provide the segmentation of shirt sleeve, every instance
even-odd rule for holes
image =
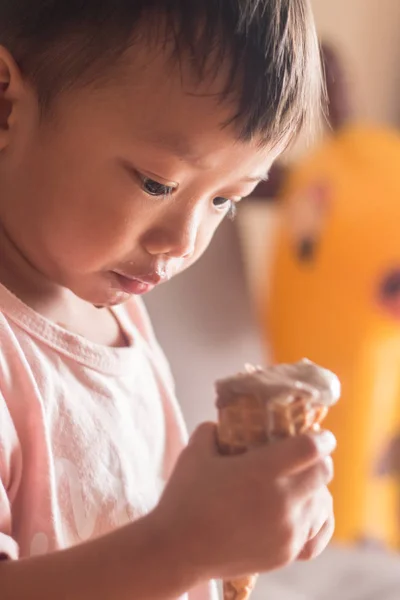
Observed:
[[[19,556],[19,551],[18,546],[12,535],[13,526],[12,521],[12,505],[19,487],[21,470],[21,451],[15,427],[5,401],[0,393],[0,560],[5,560],[9,559],[16,560]]]

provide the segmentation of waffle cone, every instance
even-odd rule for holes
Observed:
[[[262,404],[256,397],[248,396],[234,396],[231,403],[225,403],[219,409],[218,436],[219,448],[222,453],[228,455],[240,454],[253,447],[264,445],[283,438],[317,430],[328,411],[326,407],[312,402],[309,397],[294,397],[288,402],[282,402],[282,397]],[[233,581],[224,581],[223,586],[223,600],[249,600],[257,580],[256,574]]]
[[[255,586],[257,579],[258,575],[254,575],[232,581],[227,581],[223,582],[223,596],[224,600],[248,600]]]

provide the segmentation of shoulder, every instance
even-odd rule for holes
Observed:
[[[18,344],[14,330],[12,325],[5,314],[0,309],[0,391],[2,388],[2,384],[6,380],[10,370],[10,365],[18,359]]]
[[[174,383],[173,378],[168,361],[163,351],[158,342],[148,313],[144,303],[140,298],[135,297],[119,308],[119,314],[122,320],[126,320],[136,329],[147,346],[150,357],[153,365],[170,389],[174,390]]]
[[[139,298],[133,297],[126,303],[118,308],[119,315],[132,326],[139,331],[140,335],[150,344],[156,343],[156,339],[149,315],[143,301]]]
[[[15,424],[13,418],[14,395],[12,381],[15,361],[18,360],[18,352],[12,329],[4,314],[0,310],[0,478],[4,484],[10,485],[11,477],[11,466],[15,460],[19,459],[19,442]]]

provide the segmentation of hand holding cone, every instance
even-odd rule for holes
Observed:
[[[220,452],[227,455],[242,453],[251,448],[270,443],[278,439],[318,430],[331,405],[340,397],[340,383],[334,374],[305,360],[293,365],[281,365],[264,370],[258,368],[248,367],[246,373],[239,374],[231,378],[217,382],[218,438]],[[224,581],[223,586],[223,600],[248,600],[256,583],[257,575],[253,575],[233,581]]]

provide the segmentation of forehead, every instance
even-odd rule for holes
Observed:
[[[269,165],[279,152],[276,147],[273,151],[259,139],[242,142],[233,124],[228,124],[237,109],[235,96],[223,97],[229,66],[222,64],[217,72],[206,72],[204,78],[200,78],[193,71],[188,60],[170,60],[170,50],[152,47],[147,44],[135,43],[123,56],[110,75],[105,74],[103,80],[76,92],[70,91],[70,99],[80,113],[85,113],[85,126],[96,117],[103,127],[122,139],[146,146],[151,145],[183,161],[188,161],[199,168],[210,169],[216,168],[230,160],[230,168],[250,169],[265,165],[264,171],[268,169]]]
[[[201,163],[206,155],[228,147],[234,153],[250,153],[262,157],[274,158],[280,153],[280,149],[267,144],[260,136],[246,142],[240,141],[238,129],[230,122],[237,110],[237,98],[235,94],[224,96],[230,64],[221,64],[218,69],[205,70],[204,77],[200,78],[188,60],[169,60],[170,55],[168,50],[163,51],[135,46],[127,52],[122,63],[121,82],[125,82],[121,90],[127,106],[131,107],[137,127],[136,131],[155,144],[180,157],[189,158],[192,162]]]
[[[171,58],[172,51],[167,47],[159,48],[152,45],[137,43],[125,53],[116,69],[113,79],[116,90],[132,108],[140,119],[144,130],[158,132],[157,136],[161,140],[169,139],[175,145],[186,151],[184,137],[179,132],[183,127],[189,132],[195,133],[222,130],[225,124],[231,120],[236,110],[236,97],[222,98],[227,79],[228,65],[221,65],[218,71],[209,72],[205,70],[203,77],[199,77],[197,70],[193,68],[188,58],[184,56],[179,60],[175,57]],[[236,137],[233,128],[230,132],[231,137]]]

